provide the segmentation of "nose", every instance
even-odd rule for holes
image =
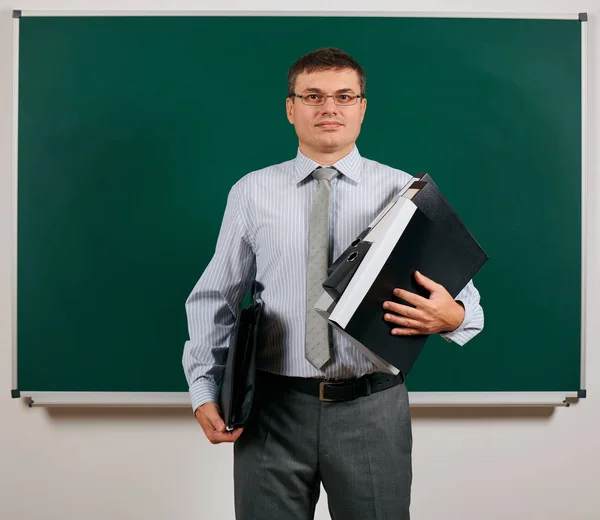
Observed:
[[[321,108],[321,112],[325,114],[336,114],[338,111],[338,107],[334,102],[334,98],[332,97],[327,97],[325,101],[325,103]]]

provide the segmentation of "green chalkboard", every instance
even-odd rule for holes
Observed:
[[[22,17],[18,23],[17,382],[22,391],[186,392],[180,357],[187,334],[184,301],[212,255],[229,188],[247,172],[295,157],[298,141],[285,116],[286,74],[296,58],[318,47],[336,46],[352,54],[366,69],[368,108],[358,146],[362,155],[412,173],[429,172],[491,258],[474,280],[481,294],[486,319],[484,332],[463,348],[432,337],[408,379],[410,392],[507,392],[576,391],[580,388],[581,341],[582,23],[577,20],[496,19],[464,18],[216,16],[64,17]]]

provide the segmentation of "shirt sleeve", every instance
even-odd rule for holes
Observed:
[[[249,288],[255,268],[255,256],[242,210],[240,199],[240,186],[238,182],[231,190],[228,196],[226,207],[213,257],[193,289],[185,304],[188,324],[189,338],[185,343],[182,359],[184,371],[189,388],[191,403],[194,411],[205,402],[218,402],[219,392],[227,356],[230,335],[238,314],[241,301]]]
[[[484,326],[484,313],[480,303],[480,295],[478,291],[471,280],[455,298],[456,301],[460,301],[464,305],[465,313],[463,321],[459,327],[453,331],[439,334],[448,342],[452,341],[462,346],[482,331]]]

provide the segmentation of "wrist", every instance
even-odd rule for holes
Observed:
[[[453,328],[450,330],[454,331],[455,330],[463,323],[465,315],[465,311],[464,304],[460,301],[456,301],[456,315],[455,313],[456,318],[453,324]]]

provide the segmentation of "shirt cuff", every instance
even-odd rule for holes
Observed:
[[[461,333],[465,330],[472,318],[473,313],[473,309],[466,305],[460,300],[455,300],[461,303],[465,311],[464,317],[462,322],[455,330],[448,332],[440,333],[440,336],[448,342],[452,342],[453,341],[458,344],[462,345],[466,342],[462,340]]]
[[[202,377],[190,384],[189,390],[191,403],[194,414],[198,407],[208,402],[213,402],[218,404],[219,393],[219,389],[215,383],[208,379]]]

